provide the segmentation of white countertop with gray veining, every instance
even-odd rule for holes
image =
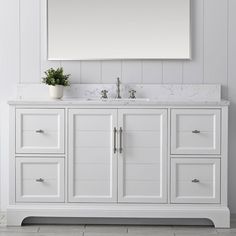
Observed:
[[[155,100],[137,99],[138,100],[124,99],[125,100],[121,99],[122,100],[116,99],[109,99],[105,100],[97,99],[76,98],[74,99],[63,99],[59,100],[49,99],[43,100],[45,99],[35,100],[22,100],[20,99],[7,102],[11,105],[33,105],[40,106],[38,105],[67,106],[228,106],[230,102],[226,100],[222,100],[218,102],[194,102],[188,101],[184,102],[175,102],[171,101],[167,102]]]
[[[69,87],[65,88],[64,99],[56,100],[49,99],[48,88],[46,85],[38,84],[29,84],[25,85],[18,85],[18,90],[19,98],[8,102],[11,105],[37,105],[75,106],[105,106],[109,107],[135,106],[133,107],[142,106],[209,106],[229,106],[229,101],[221,100],[221,85],[217,84],[121,84],[121,91],[122,99],[115,99],[117,91],[117,88],[115,84],[73,84]],[[128,99],[129,95],[129,90],[135,89],[137,100]],[[102,90],[108,90],[108,99],[100,99]]]

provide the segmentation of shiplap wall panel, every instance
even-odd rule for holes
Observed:
[[[225,82],[226,68],[225,61],[227,44],[225,43],[227,34],[222,34],[227,28],[227,18],[226,16],[227,0],[199,0],[197,1],[192,1],[192,23],[193,27],[192,40],[192,47],[193,57],[191,61],[180,62],[172,61],[164,61],[163,64],[159,61],[145,61],[141,67],[141,61],[124,61],[120,71],[117,66],[111,65],[111,69],[106,65],[95,66],[93,61],[91,66],[85,64],[85,68],[82,73],[77,63],[71,62],[65,63],[65,68],[72,70],[72,83],[80,82],[85,83],[109,83],[113,81],[113,78],[121,75],[123,82],[132,83],[157,83],[161,82],[166,83],[202,83],[204,74],[204,83],[220,83],[226,87],[227,85]],[[25,16],[25,12],[31,12],[30,19],[27,15],[28,22],[32,22],[32,24],[21,23],[21,27],[25,28],[29,36],[36,37],[41,31],[41,48],[37,47],[38,43],[34,46],[34,51],[41,53],[41,64],[36,67],[38,58],[37,53],[32,56],[35,58],[28,59],[33,66],[28,72],[26,65],[30,65],[26,62],[29,57],[25,56],[21,61],[22,65],[21,82],[23,83],[40,81],[38,74],[38,70],[42,72],[51,67],[63,66],[63,62],[55,61],[47,61],[46,28],[46,0],[41,0],[41,8],[34,14],[36,4],[39,0],[34,1],[27,5],[23,3],[31,0],[21,0],[21,14]],[[41,14],[41,24],[38,23],[38,14]],[[219,51],[217,58],[215,50]],[[223,89],[225,95],[228,93]],[[31,25],[37,26],[34,29]],[[205,13],[203,17],[203,7]],[[216,27],[211,27],[212,23]],[[109,76],[114,77],[109,79]],[[20,43],[26,45],[27,43]],[[217,14],[214,14],[215,10]],[[86,70],[88,67],[88,73]],[[34,74],[32,79],[32,74]]]
[[[81,73],[81,83],[85,83],[84,84],[88,83],[92,83],[94,84],[103,82],[101,80],[101,62],[99,61],[82,61],[81,64],[80,71],[81,69],[80,75]]]
[[[229,120],[229,163],[229,200],[230,208],[234,214],[236,211],[236,180],[235,182],[236,177],[235,173],[236,161],[235,155],[236,155],[236,102],[236,13],[236,0],[229,0],[229,25],[228,30],[229,28],[228,53],[228,74],[229,78],[228,83],[228,94],[231,101]]]
[[[122,82],[125,83],[134,84],[141,83],[142,81],[142,61],[138,60],[133,60],[135,61],[122,61]]]
[[[56,68],[62,65],[60,61],[48,61],[47,58],[47,0],[40,0],[41,2],[41,6],[38,10],[40,13],[41,17],[40,22],[40,26],[39,30],[41,35],[40,40],[41,38],[40,46],[41,44],[41,49],[40,47],[41,52],[40,57],[41,55],[40,62],[40,68],[41,74],[39,79],[38,77],[38,81],[41,81],[41,77],[45,76],[44,75],[44,71],[45,71],[50,68]]]
[[[223,85],[222,89],[222,93],[223,97],[227,98],[227,47],[228,25],[227,27],[228,19],[227,13],[228,9],[228,0],[205,0],[204,3],[204,83],[218,83]]]
[[[70,83],[73,84],[80,83],[81,79],[81,62],[79,61],[62,61],[61,64],[62,68],[63,66],[64,72],[64,73],[69,74],[71,75],[70,79]]]
[[[151,84],[159,84],[163,82],[163,62],[161,61],[157,61],[151,60],[153,61],[143,61],[142,76],[142,82],[146,84],[150,83]]]
[[[204,47],[203,35],[204,25],[203,18],[204,10],[204,0],[196,0],[191,2],[191,50],[192,48],[191,54],[192,60],[186,60],[183,65],[183,83],[193,84],[197,83],[203,83],[203,77],[204,59],[203,61],[204,53],[203,51]]]
[[[228,91],[229,99],[231,99],[234,101],[236,101],[236,13],[236,1],[234,0],[229,0],[229,24],[228,29],[229,31],[228,36],[229,34],[228,47],[228,78],[229,76],[228,83]],[[234,127],[236,130],[236,125]]]
[[[164,61],[163,66],[163,82],[169,84],[181,84],[183,81],[183,62],[169,61]]]
[[[20,51],[21,51],[20,57],[21,69],[21,75],[20,79],[22,83],[38,83],[40,74],[40,57],[41,52],[40,43],[40,23],[41,19],[40,12],[40,0],[20,0],[20,37],[21,47]]]
[[[121,61],[102,61],[102,83],[107,84],[115,83],[117,77],[121,78],[121,75],[122,65]]]
[[[8,181],[9,173],[8,165],[9,161],[9,107],[7,103],[8,100],[17,96],[17,88],[16,86],[19,81],[20,77],[20,71],[19,60],[20,56],[19,31],[19,0],[9,0],[5,1],[0,1],[0,27],[1,33],[0,42],[0,46],[1,62],[0,60],[1,75],[0,82],[1,80],[0,93],[0,158],[0,199],[1,207],[0,211],[6,211],[6,207],[8,206],[8,187],[9,179]]]
[[[19,82],[20,66],[19,59],[20,55],[19,32],[19,0],[8,0],[6,5],[3,1],[0,1],[0,27],[2,33],[0,39],[0,57],[1,59],[0,64],[1,74],[0,79],[1,83],[0,90],[0,105],[2,101],[5,105],[9,96],[14,97],[17,91],[16,87],[16,83]],[[1,117],[1,113],[5,114],[1,109],[0,115]],[[0,148],[0,153],[3,149],[5,148]],[[1,129],[0,136],[2,131]]]

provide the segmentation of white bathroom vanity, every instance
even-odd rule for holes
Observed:
[[[73,99],[67,98],[58,101],[50,100],[20,100],[10,101],[10,203],[7,213],[8,225],[20,225],[25,218],[32,217],[132,218],[196,218],[210,219],[218,228],[229,227],[230,217],[227,200],[228,152],[228,108],[229,102],[219,100],[219,86],[199,86],[183,86],[153,86],[149,99],[123,100],[109,99],[105,101],[97,99]],[[145,92],[145,86],[136,86],[136,91],[144,96]],[[163,101],[160,94],[169,99]],[[204,96],[210,98],[207,102]],[[158,93],[158,99],[154,96]]]

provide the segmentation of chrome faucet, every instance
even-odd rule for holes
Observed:
[[[118,76],[116,85],[117,87],[117,94],[116,98],[119,99],[121,99],[121,91],[120,87],[121,83],[120,79]]]

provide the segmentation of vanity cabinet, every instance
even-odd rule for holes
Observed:
[[[228,126],[228,103],[211,105],[201,104],[176,105],[164,104],[134,103],[124,102],[124,104],[100,102],[92,105],[88,102],[80,103],[62,101],[58,102],[54,101],[37,103],[32,101],[16,101],[10,103],[10,203],[7,211],[8,225],[20,225],[23,219],[31,216],[39,217],[138,218],[206,218],[212,220],[216,227],[229,227],[229,220],[230,216],[227,199],[228,154],[227,150]]]

